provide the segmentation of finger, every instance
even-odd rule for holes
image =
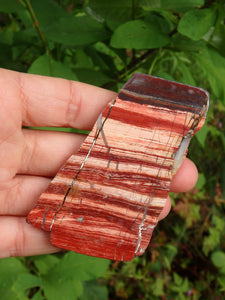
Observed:
[[[0,216],[26,216],[31,210],[34,206],[38,198],[40,197],[41,193],[45,191],[51,180],[47,178],[38,176],[17,175],[9,182],[0,184],[0,197],[1,201],[0,210]]]
[[[4,89],[12,91],[10,94],[10,98],[16,97],[18,102],[19,98],[23,106],[23,125],[28,126],[54,126],[80,128],[90,130],[98,116],[103,110],[107,103],[115,98],[116,94],[110,91],[83,83],[56,78],[27,74],[1,69],[0,70],[1,85],[4,86]]]
[[[164,207],[159,216],[159,221],[165,218],[169,213],[171,209],[171,202],[170,197],[168,197]]]
[[[170,189],[173,192],[186,192],[193,188],[195,185],[197,181],[198,177],[198,172],[197,168],[193,162],[190,159],[186,158],[185,158],[181,166],[177,172],[173,177]]]
[[[44,177],[36,176],[17,175],[11,182],[6,185],[1,184],[0,187],[0,199],[1,197],[0,215],[15,215],[26,216],[32,208],[42,192],[45,190],[50,182],[50,179]],[[195,166],[189,159],[185,159],[182,166],[176,175],[176,177],[174,176],[171,187],[171,191],[178,192],[183,192],[188,190],[192,188],[195,183],[197,179],[197,170]],[[163,211],[160,216],[160,219],[164,218],[170,210],[170,203],[171,202],[167,201]]]
[[[38,255],[50,253],[55,253],[61,250],[51,245],[50,240],[50,234],[38,229],[37,229],[26,223],[25,218],[19,217],[10,217],[0,217],[0,229],[1,227],[0,236],[0,258],[4,258],[12,256],[25,256]]]
[[[25,144],[19,168],[17,172],[19,174],[36,175],[49,177],[53,177],[59,169],[72,154],[76,153],[86,136],[84,135],[72,133],[52,132],[45,131],[27,130],[23,130],[25,139]]]

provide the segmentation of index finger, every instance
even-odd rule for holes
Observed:
[[[36,126],[69,127],[84,129],[90,130],[96,120],[97,116],[101,113],[109,101],[115,99],[116,95],[114,92],[79,82],[63,79],[22,73],[1,69],[0,70],[1,85],[10,92],[10,97],[15,97],[22,102],[22,121],[24,126]]]

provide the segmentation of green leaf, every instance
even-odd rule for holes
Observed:
[[[4,29],[6,30],[0,30],[0,40],[2,44],[11,45],[12,45],[13,41],[13,38],[14,34],[12,30],[8,28]]]
[[[108,300],[108,291],[106,287],[107,286],[103,286],[99,285],[96,281],[89,281],[84,283],[84,288],[82,296],[78,299],[81,300]]]
[[[160,14],[152,12],[146,16],[145,15],[144,21],[149,22],[147,23],[153,24],[157,27],[159,28],[160,32],[166,35],[170,33],[175,27],[173,23],[167,15],[165,12],[164,14],[162,13]]]
[[[205,122],[205,123],[201,129],[201,130],[197,132],[195,136],[202,147],[206,146],[205,145],[206,138],[209,131],[207,126],[207,122]]]
[[[87,16],[77,16],[72,18],[61,18],[57,20],[57,22],[51,24],[47,27],[43,29],[43,31],[46,37],[58,43],[61,43],[65,45],[74,46],[80,46],[90,44],[95,42],[104,40],[108,37],[108,33],[104,27],[105,26]]]
[[[51,254],[53,255],[41,255],[33,257],[33,261],[35,266],[38,270],[41,275],[45,274],[58,263],[59,263],[60,259],[55,255]]]
[[[181,19],[178,25],[178,32],[186,36],[195,41],[197,41],[201,39],[210,29],[214,24],[216,19],[216,12],[212,9],[205,9],[199,10],[195,9],[197,10],[192,10],[185,13],[183,17]]]
[[[6,258],[8,259],[4,259],[0,260],[0,290],[1,300],[14,300],[18,299],[16,294],[12,288],[15,283],[22,274],[26,274],[28,271],[22,263],[16,258]]]
[[[17,295],[18,299],[21,299],[26,296],[27,292],[26,290],[27,290],[34,287],[40,287],[42,284],[42,282],[40,278],[34,275],[30,274],[20,274],[20,275],[15,282],[12,287],[12,289],[15,293]]]
[[[49,131],[58,131],[63,132],[78,133],[87,135],[91,132],[90,131],[73,128],[67,127],[38,127],[28,126],[24,126],[21,128],[28,129],[38,130]]]
[[[179,293],[183,293],[188,291],[190,287],[189,282],[187,278],[183,278],[176,273],[175,272],[173,273],[174,283],[176,283],[171,286],[171,290],[172,290]]]
[[[100,71],[96,71],[92,69],[86,69],[82,68],[84,69],[75,69],[76,74],[79,80],[82,82],[90,84],[97,86],[102,86],[107,83],[113,80],[108,76],[104,74],[104,73]]]
[[[154,296],[163,296],[164,294],[164,290],[165,280],[163,278],[157,277],[155,282],[152,284],[151,285],[152,292]]]
[[[91,15],[94,19],[100,22],[107,22],[111,29],[114,29],[121,24],[128,21],[132,19],[132,1],[128,0],[116,0],[112,1],[98,0],[89,0],[85,8],[86,12]]]
[[[75,53],[75,55],[73,59],[75,68],[92,68],[94,67],[91,57],[84,52],[83,50],[79,49],[77,49]]]
[[[200,6],[204,5],[204,0],[161,0],[161,7],[165,9],[172,10],[178,12],[184,12],[191,9],[191,8],[198,7],[202,7]]]
[[[204,5],[204,0],[139,0],[137,3],[138,6],[143,7],[143,9],[148,10],[152,10],[156,9],[161,12],[159,9],[163,9],[164,11],[169,10],[177,12],[183,13],[192,8],[199,7],[203,5]]]
[[[202,40],[197,41],[193,41],[193,40],[179,33],[177,33],[173,35],[171,41],[171,45],[173,49],[180,50],[186,52],[198,52],[202,50],[205,46],[206,45],[206,41]]]
[[[168,44],[170,39],[166,34],[162,33],[158,25],[154,23],[148,22],[141,20],[128,21],[130,22],[125,23],[117,28],[112,36],[111,41],[111,46],[118,48],[122,48],[145,49],[150,49],[164,46]]]
[[[201,189],[202,189],[206,182],[206,179],[204,174],[203,173],[199,173],[198,178],[198,180],[196,184],[196,188]]]
[[[29,73],[34,74],[49,76],[58,77],[67,79],[72,80],[77,80],[76,76],[70,68],[60,62],[54,60],[54,59],[47,55],[42,55],[35,60],[30,67],[28,71]]]
[[[211,40],[209,41],[212,46],[216,48],[221,55],[225,56],[225,28],[224,24],[221,24],[217,30],[216,30],[212,36]]]
[[[211,258],[212,262],[221,272],[221,273],[225,274],[225,253],[221,251],[216,251],[212,253]]]
[[[190,69],[186,64],[181,61],[181,58],[179,61],[179,65],[178,65],[180,72],[181,70],[182,76],[182,82],[189,85],[196,86],[196,83],[194,78],[193,77],[192,73]]]
[[[83,281],[92,280],[104,275],[109,265],[109,260],[98,258],[87,256],[72,252],[67,252],[57,265],[55,265],[45,276],[57,279],[63,278],[63,280],[79,280]]]
[[[45,295],[48,300],[66,300],[71,299],[76,300],[81,295],[83,290],[81,281],[71,280],[65,280],[62,278],[55,278],[54,281],[51,277],[47,276],[46,275],[43,279],[43,288]]]
[[[205,48],[200,54],[196,56],[196,59],[200,67],[205,73],[207,75],[205,75],[210,84],[210,86],[213,92],[217,98],[221,99],[221,100],[225,105],[225,58],[218,53],[215,49],[207,48]]]
[[[23,9],[23,8],[19,3],[19,1],[13,0],[0,0],[0,12],[7,13],[11,13],[16,12],[21,9]]]
[[[190,228],[193,224],[194,223],[199,220],[201,220],[200,211],[200,205],[195,204],[193,203],[189,203],[188,208],[188,213],[185,219],[186,224],[186,228]]]
[[[165,246],[166,251],[166,255],[165,255],[167,258],[170,264],[171,265],[175,256],[177,255],[178,251],[177,247],[173,246],[175,245],[169,244]]]
[[[162,71],[156,71],[158,72],[153,72],[153,74],[154,76],[169,80],[174,81],[175,81],[174,77],[170,74],[166,72]]]
[[[46,296],[48,300],[77,299],[77,297],[81,295],[83,290],[82,286],[81,281],[88,280],[92,280],[99,277],[103,275],[107,269],[110,261],[98,258],[86,256],[72,252],[68,252],[63,256],[61,260],[55,260],[51,261],[51,255],[44,256],[43,261],[36,260],[35,264],[42,273],[43,289]],[[52,264],[52,268],[48,267]],[[51,262],[48,264],[48,260]]]
[[[39,291],[35,293],[33,297],[30,299],[35,300],[43,300],[44,299],[42,295],[42,291],[40,289]]]
[[[30,0],[32,8],[33,8],[34,12],[39,24],[39,26],[43,29],[58,21],[60,17],[61,18],[71,18],[73,17],[55,2],[56,1],[50,0],[37,0],[39,1],[34,0]]]
[[[98,41],[103,40],[108,37],[108,33],[103,25],[89,17],[84,15],[74,16],[67,12],[53,1],[49,0],[38,0],[40,1],[33,0],[32,3],[33,8],[41,29],[46,38],[58,43],[71,46],[77,46],[89,44]]]
[[[203,241],[203,245],[202,249],[205,255],[208,255],[210,251],[211,251],[217,247],[219,245],[220,241],[220,232],[216,229],[218,228],[209,228],[209,235],[204,238]]]

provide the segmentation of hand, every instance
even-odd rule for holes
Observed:
[[[25,256],[57,252],[59,249],[52,246],[49,240],[49,234],[26,223],[25,217],[33,207],[39,196],[46,188],[62,164],[73,154],[78,150],[85,136],[77,134],[22,129],[22,126],[49,126],[72,127],[90,130],[97,118],[108,102],[115,98],[116,94],[110,91],[85,84],[66,80],[19,73],[11,71],[0,69],[0,119],[1,123],[0,140],[0,258],[12,256]],[[178,192],[183,192],[192,188],[197,181],[197,170],[195,166],[190,160],[186,159],[178,172],[174,177],[171,187],[171,191]],[[169,199],[159,219],[165,218],[170,209],[170,202]]]

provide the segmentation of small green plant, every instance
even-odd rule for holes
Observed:
[[[1,299],[5,300],[22,299],[52,299],[56,300],[69,299],[78,299],[82,300],[95,299],[105,300],[108,299],[108,292],[105,283],[98,281],[99,277],[104,275],[109,265],[109,261],[102,259],[89,257],[71,252],[68,252],[64,255],[49,255],[26,258],[27,259],[11,258],[5,259],[0,261],[0,291]]]
[[[173,209],[168,218],[160,223],[154,233],[150,247],[145,255],[126,263],[112,263],[99,259],[86,257],[71,253],[25,258],[8,258],[0,261],[0,299],[109,299],[194,299],[225,299],[225,238],[224,234],[225,224],[224,218],[225,206],[225,135],[224,124],[225,102],[225,10],[224,0],[116,0],[112,1],[98,0],[75,1],[69,0],[7,0],[0,0],[0,67],[36,74],[60,77],[84,82],[118,91],[133,72],[141,72],[205,88],[210,92],[210,108],[206,124],[193,140],[190,147],[189,155],[197,165],[200,173],[199,180],[195,189],[183,195],[173,195]]]

